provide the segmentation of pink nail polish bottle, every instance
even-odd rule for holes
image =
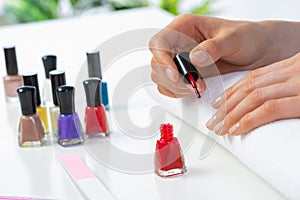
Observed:
[[[158,140],[156,144],[155,159],[155,172],[158,176],[163,177],[168,177],[181,175],[187,172],[183,155],[180,146],[179,142],[177,138],[173,136],[173,127],[172,125],[168,123],[169,124],[162,124],[160,127],[161,136],[160,140]]]
[[[23,81],[22,76],[18,75],[18,69],[16,55],[15,47],[13,46],[11,47],[4,47],[5,61],[6,65],[7,75],[3,77],[4,86],[6,99],[7,102],[18,102],[18,99],[17,88],[23,85]]]

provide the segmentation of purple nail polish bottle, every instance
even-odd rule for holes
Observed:
[[[75,88],[73,86],[69,86],[63,85],[65,86],[61,86],[57,87],[56,91],[58,99],[58,101],[60,109],[60,114],[58,118],[58,131],[57,135],[58,139],[58,144],[59,144],[65,147],[70,146],[76,145],[84,142],[82,127],[77,113],[75,112],[74,95]]]

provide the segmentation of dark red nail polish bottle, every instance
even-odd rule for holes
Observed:
[[[87,106],[85,112],[86,134],[86,135],[91,136],[108,136],[109,134],[109,128],[107,119],[104,105],[102,104],[101,95],[101,80],[98,78],[93,77],[95,78],[90,78],[84,81],[83,83],[86,95]]]
[[[173,136],[173,127],[172,125],[168,123],[169,124],[162,124],[160,127],[161,136],[160,140],[158,140],[156,144],[155,161],[155,173],[160,176],[163,177],[168,177],[172,176],[181,175],[187,172],[187,170],[185,164],[183,155],[177,138]]]

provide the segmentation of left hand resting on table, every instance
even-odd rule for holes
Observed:
[[[211,104],[213,108],[217,109],[216,113],[206,124],[208,128],[221,135],[228,133],[234,135],[242,135],[259,126],[276,120],[290,118],[300,117],[300,53],[292,57],[265,67],[260,68],[255,70],[228,89],[218,98],[214,100]]]

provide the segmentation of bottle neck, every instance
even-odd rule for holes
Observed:
[[[162,124],[160,127],[161,136],[161,140],[168,141],[174,140],[173,139],[173,126],[170,124]]]

